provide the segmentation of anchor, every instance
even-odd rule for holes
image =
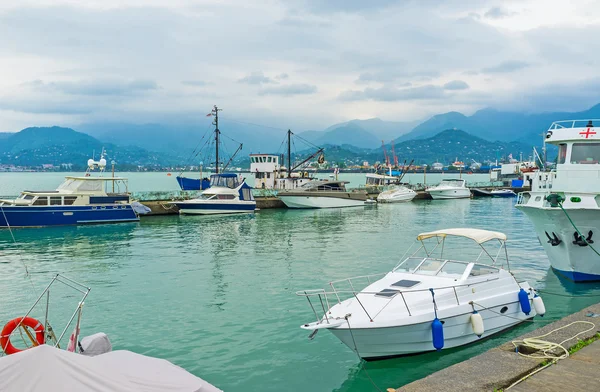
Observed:
[[[547,235],[548,240],[547,242],[551,244],[553,246],[558,246],[561,242],[562,244],[562,239],[561,241],[553,231],[552,233],[552,237],[546,232],[545,231],[546,237]]]
[[[575,244],[584,247],[589,245],[587,244],[591,244],[595,242],[592,240],[593,232],[590,230],[588,233],[587,239],[586,237],[584,240],[584,236],[580,236],[578,232],[574,232],[574,239],[573,244]]]

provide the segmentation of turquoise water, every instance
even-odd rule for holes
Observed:
[[[515,208],[512,199],[476,199],[472,200],[421,201],[403,204],[328,210],[264,210],[252,216],[201,217],[185,216],[150,217],[134,224],[13,230],[16,245],[7,230],[0,230],[0,324],[25,312],[44,285],[58,272],[91,286],[92,291],[84,306],[82,335],[105,331],[116,347],[167,359],[227,391],[242,389],[250,391],[374,391],[355,354],[330,334],[323,330],[311,342],[299,325],[314,318],[305,299],[294,295],[297,290],[322,287],[330,280],[390,270],[420,232],[447,227],[475,227],[502,231],[508,234],[512,269],[516,276],[550,292],[565,295],[600,295],[600,285],[589,284],[573,286],[555,276],[527,218]],[[548,294],[544,296],[548,312],[546,317],[503,334],[463,348],[411,357],[367,363],[368,373],[380,388],[397,387],[477,354],[523,333],[598,301],[594,296],[563,297]],[[12,173],[0,175],[0,194],[13,194],[24,188],[54,187],[63,175],[30,173],[23,177]],[[69,291],[57,288],[52,294],[50,318],[56,327],[75,309],[78,298]],[[157,190],[175,180],[162,173],[135,174],[131,181],[145,186],[135,190]],[[29,269],[31,282],[25,276],[25,266]]]

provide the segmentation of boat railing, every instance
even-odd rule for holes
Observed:
[[[390,303],[400,297],[408,315],[412,317],[411,307],[407,298],[409,294],[427,292],[431,292],[430,288],[419,289],[415,290],[397,290],[388,303],[379,309],[368,311],[364,303],[358,296],[373,295],[381,295],[381,291],[356,291],[352,285],[352,290],[338,290],[331,284],[346,281],[351,284],[351,279],[365,278],[369,278],[383,274],[374,274],[330,282],[333,291],[327,291],[324,289],[318,289],[297,291],[296,295],[306,297],[315,315],[317,322],[324,322],[329,323],[329,319],[328,314],[331,314],[332,302],[334,305],[342,303],[342,298],[355,298],[370,321],[373,321]],[[433,288],[436,295],[436,307],[448,301],[448,297],[452,304],[460,305],[468,302],[463,299],[461,302],[461,296],[456,288],[464,288],[477,286],[488,283],[499,279],[498,275],[491,278],[481,281],[457,285]],[[317,297],[320,305],[323,312],[323,316],[319,316],[311,299]],[[454,294],[445,298],[444,298],[440,292],[446,292]],[[417,304],[413,304],[413,311],[415,306],[422,304],[422,299],[420,299]]]
[[[600,126],[600,119],[576,119],[572,120],[566,120],[556,121],[552,123],[548,130],[553,130],[569,128],[584,128],[588,127],[590,122],[593,124],[595,123]],[[591,127],[595,127],[592,124]]]

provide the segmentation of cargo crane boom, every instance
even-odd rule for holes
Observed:
[[[385,148],[385,143],[383,139],[382,141],[382,147],[385,159],[386,165],[386,167],[389,167],[390,165],[390,161],[389,157]]]

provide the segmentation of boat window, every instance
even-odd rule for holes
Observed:
[[[567,144],[561,143],[563,144],[559,144],[559,148],[558,159],[557,163],[560,164],[564,164],[566,160],[567,146]]]
[[[267,178],[270,178],[270,174],[272,173],[267,172],[269,173],[265,173],[267,174]]]
[[[572,147],[571,156],[570,160],[572,164],[598,164],[600,161],[600,143],[595,143],[588,142],[584,143],[574,143]]]
[[[455,275],[462,276],[467,266],[467,264],[457,262],[449,261],[448,261],[440,271],[437,275],[439,276],[450,275]]]
[[[391,298],[398,294],[399,292],[398,290],[388,289],[383,289],[383,290],[375,294],[375,296],[379,296],[384,297]]]
[[[422,258],[413,257],[409,257],[411,258],[408,258],[398,266],[395,270],[396,271],[403,271],[413,273],[418,266],[423,260]]]
[[[33,203],[33,205],[48,205],[48,197],[38,197]]]
[[[251,161],[251,163],[254,163],[255,162],[254,157],[250,157]]]
[[[267,163],[271,163],[272,161],[272,157],[268,157],[267,161],[269,162]]]
[[[242,193],[242,196],[243,200],[249,201],[250,200],[254,200],[253,196],[252,195],[251,189],[247,188],[243,188],[241,189]]]
[[[73,205],[75,201],[78,198],[75,196],[64,196],[64,205]]]
[[[392,284],[391,286],[396,287],[409,288],[414,286],[420,283],[420,281],[408,280],[405,279],[401,280]]]
[[[493,267],[476,264],[474,264],[469,276],[478,276],[497,273],[500,271],[498,269]]]
[[[34,199],[34,196],[32,195],[27,194],[29,195],[24,195],[22,198],[26,200],[30,200]]]
[[[62,203],[62,197],[58,196],[59,197],[50,197],[50,205],[61,205]]]
[[[216,198],[220,200],[230,200],[235,198],[235,196],[234,195],[222,194],[218,194],[220,195],[216,195]]]
[[[418,274],[429,275],[433,275],[439,270],[442,265],[444,261],[445,260],[433,259],[426,259],[419,267],[417,271],[415,272]]]

